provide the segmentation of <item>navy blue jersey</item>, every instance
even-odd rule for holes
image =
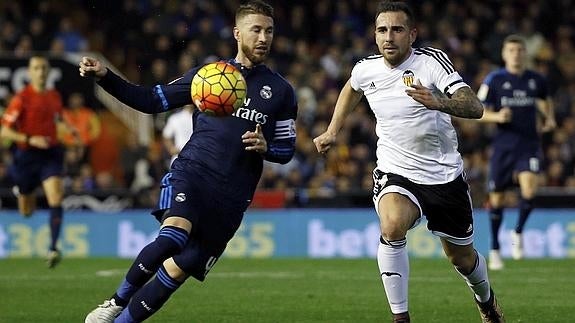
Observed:
[[[242,73],[247,83],[247,96],[242,107],[230,117],[213,117],[196,110],[194,114],[194,132],[180,153],[178,158],[186,163],[202,170],[202,175],[213,180],[216,185],[225,185],[228,191],[233,191],[236,198],[251,199],[261,175],[264,159],[279,163],[287,163],[293,156],[295,149],[295,121],[297,113],[297,103],[293,88],[285,79],[264,65],[257,65],[251,68],[246,68],[230,60]],[[157,85],[153,87],[136,86],[127,82],[110,71],[99,82],[106,90],[129,106],[145,113],[155,113],[167,111],[192,103],[190,92],[191,80],[200,67],[196,67],[187,72],[180,78],[166,85]],[[257,123],[261,124],[263,134],[268,143],[268,151],[263,155],[253,151],[246,151],[241,136],[247,131],[255,131]]]
[[[492,108],[494,111],[498,111],[503,107],[509,107],[512,112],[512,120],[508,123],[497,123],[497,131],[494,138],[494,147],[510,147],[524,145],[537,146],[539,142],[536,124],[538,114],[536,104],[537,99],[547,99],[548,95],[547,83],[543,76],[533,71],[527,70],[520,76],[509,73],[507,70],[502,68],[491,73],[485,78],[483,88],[487,89],[487,93],[480,93],[480,97],[485,105]]]

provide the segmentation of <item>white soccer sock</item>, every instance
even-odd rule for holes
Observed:
[[[392,313],[397,314],[408,311],[408,290],[409,268],[409,262],[406,244],[406,238],[393,241],[386,241],[386,243],[380,243],[378,247],[377,258],[380,274],[388,301]]]
[[[478,252],[476,250],[475,252],[477,256],[476,265],[474,269],[470,274],[466,275],[462,274],[456,267],[457,272],[463,277],[467,284],[475,294],[475,297],[478,301],[483,303],[488,301],[490,296],[490,285],[488,277],[487,267],[485,258]]]

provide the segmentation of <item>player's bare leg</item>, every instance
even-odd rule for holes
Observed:
[[[19,213],[24,217],[28,218],[29,217],[33,214],[36,208],[36,196],[34,192],[26,194],[19,193],[17,198],[18,204]]]
[[[43,187],[50,210],[50,217],[49,222],[51,237],[51,242],[47,257],[47,263],[50,269],[54,267],[61,261],[61,252],[58,250],[57,245],[61,229],[62,220],[63,216],[62,203],[64,195],[64,187],[62,178],[58,176],[51,176],[42,182]]]
[[[500,270],[504,268],[504,264],[501,257],[500,250],[499,238],[498,237],[503,218],[504,192],[489,192],[490,212],[490,218],[491,248],[489,254],[489,269],[494,270]]]
[[[521,196],[519,204],[519,217],[515,229],[512,233],[512,257],[515,259],[523,259],[523,244],[522,233],[526,222],[533,208],[533,200],[538,188],[538,178],[536,173],[526,171],[518,174],[518,181],[520,188],[520,194]]]
[[[456,270],[464,279],[474,294],[474,298],[480,313],[483,323],[497,323],[504,322],[503,313],[491,288],[488,277],[487,269],[487,265],[484,257],[474,249],[473,244],[463,245],[457,245],[450,242],[446,238],[441,238],[443,249],[449,260],[454,266]]]
[[[381,238],[377,254],[377,258],[380,274],[391,311],[393,315],[393,322],[398,323],[406,323],[410,322],[408,307],[409,260],[408,258],[406,234],[409,229],[420,216],[419,208],[406,196],[396,193],[387,193],[380,198],[377,211],[380,221]]]

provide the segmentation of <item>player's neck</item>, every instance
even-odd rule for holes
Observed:
[[[256,65],[245,56],[238,54],[234,59],[234,61],[242,67],[250,69],[251,68],[255,66]]]
[[[521,75],[525,72],[525,68],[521,66],[522,67],[512,66],[507,66],[506,69],[510,74],[517,75]]]
[[[40,93],[45,91],[46,89],[46,88],[45,84],[37,83],[30,83],[30,84],[35,91]]]

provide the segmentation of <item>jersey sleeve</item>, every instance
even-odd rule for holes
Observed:
[[[495,79],[494,78],[494,73],[489,73],[485,78],[479,88],[477,95],[480,101],[484,104],[491,107],[495,106],[495,95],[492,89],[496,88],[494,86]]]
[[[16,122],[21,114],[23,107],[23,101],[22,96],[18,94],[13,97],[3,115],[1,121],[2,126],[13,127]]]
[[[165,85],[156,85],[152,87],[133,84],[123,79],[109,70],[105,76],[98,82],[105,90],[125,104],[141,112],[150,114],[163,112],[181,107],[188,104],[192,104],[190,89],[191,81],[198,68],[194,68],[179,78]]]
[[[417,50],[425,53],[428,57],[428,64],[429,70],[432,76],[432,80],[436,88],[441,91],[450,98],[458,89],[465,87],[469,87],[463,80],[459,73],[454,68],[453,64],[445,53],[441,50],[429,47],[424,48],[420,48]]]
[[[278,114],[276,118],[275,128],[273,137],[271,141],[268,141],[268,149],[264,156],[267,161],[284,164],[290,161],[295,153],[296,133],[296,121],[298,108],[295,93],[292,87],[288,85],[289,88],[284,99],[285,107]]]
[[[356,64],[352,69],[349,81],[350,81],[350,84],[353,90],[357,91],[361,91],[360,84],[359,75],[362,73],[358,73],[358,64]]]

